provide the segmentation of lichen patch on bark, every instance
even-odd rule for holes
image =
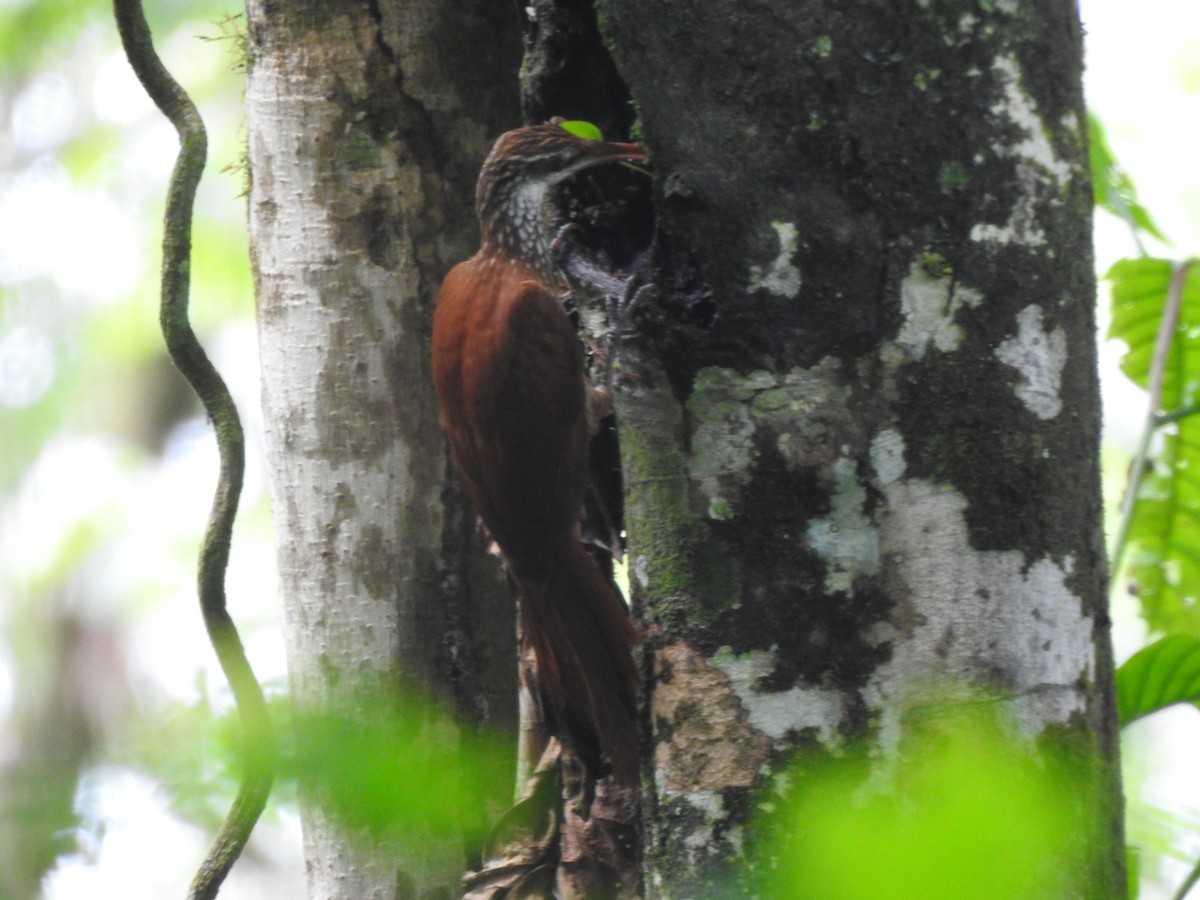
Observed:
[[[1016,157],[1032,165],[1046,178],[1053,181],[1060,187],[1065,186],[1073,176],[1070,163],[1059,158],[1048,138],[1046,128],[1032,99],[1023,88],[1019,64],[1012,55],[999,55],[993,62],[992,68],[1003,88],[1003,99],[991,107],[992,113],[1006,117],[1025,134],[1024,139],[994,148],[1002,155]]]
[[[789,222],[773,221],[771,224],[778,237],[779,245],[779,254],[765,270],[757,265],[751,266],[749,287],[750,291],[763,290],[787,299],[793,299],[798,296],[801,286],[801,274],[794,261],[798,248],[798,233],[795,225]]]
[[[903,479],[884,486],[889,512],[881,523],[883,553],[893,563],[888,576],[895,581],[893,593],[906,599],[890,626],[895,636],[891,658],[879,667],[862,696],[879,713],[881,746],[895,749],[901,734],[901,710],[913,699],[906,694],[933,689],[943,698],[970,685],[1003,701],[1024,731],[1035,737],[1051,725],[1068,723],[1076,714],[1085,714],[1089,700],[1086,685],[1093,681],[1095,661],[1090,640],[1094,625],[1081,600],[1068,586],[1074,559],[1028,558],[1019,550],[976,551],[971,545],[966,520],[967,500],[952,488],[917,479]],[[981,619],[993,623],[987,630],[976,627]]]
[[[1041,419],[1051,419],[1058,415],[1062,408],[1060,393],[1062,373],[1067,361],[1067,344],[1065,332],[1061,327],[1049,332],[1044,329],[1042,308],[1034,303],[1022,309],[1017,316],[1018,331],[1015,336],[1003,342],[995,349],[994,354],[1000,362],[1017,369],[1022,378],[1014,387],[1016,395],[1028,409]]]
[[[877,434],[870,444],[870,457],[876,478],[881,485],[891,484],[905,474],[905,462],[904,455],[905,445],[902,435],[894,429],[884,429]]]
[[[830,356],[809,369],[797,367],[783,375],[760,370],[745,374],[727,368],[709,367],[698,372],[686,407],[692,428],[687,470],[705,514],[712,519],[729,519],[736,515],[744,490],[753,476],[761,448],[768,445],[794,469],[832,463],[839,454],[831,436],[844,432],[850,424],[846,403],[849,393],[840,373],[840,362]]]
[[[962,307],[975,308],[980,304],[982,297],[978,291],[953,281],[948,276],[932,276],[920,261],[915,261],[900,287],[901,309],[905,319],[895,342],[903,348],[910,359],[920,361],[931,346],[942,352],[951,352],[957,349],[963,339],[963,331],[955,320]]]
[[[854,460],[842,457],[834,465],[835,489],[831,496],[832,508],[827,516],[811,520],[807,532],[808,544],[826,563],[825,586],[830,593],[849,592],[855,577],[876,575],[880,568],[880,544],[878,531],[864,513],[866,490],[858,478]]]
[[[1008,132],[1020,135],[1018,139],[998,142],[991,148],[998,157],[1015,161],[1019,191],[1006,224],[980,223],[972,227],[971,236],[973,241],[1003,245],[1014,243],[1030,247],[1040,247],[1047,244],[1047,237],[1041,223],[1045,217],[1042,211],[1047,202],[1058,204],[1060,196],[1069,186],[1073,173],[1071,163],[1060,158],[1052,145],[1038,108],[1023,86],[1019,63],[1012,55],[1000,55],[992,62],[992,74],[1000,86],[1001,98],[991,106],[991,112],[1008,126]]]
[[[790,733],[814,730],[823,744],[832,749],[841,744],[837,726],[842,716],[843,697],[840,691],[797,687],[782,691],[765,691],[758,688],[759,681],[772,675],[776,666],[776,647],[769,651],[755,650],[738,655],[728,647],[722,647],[709,661],[727,675],[734,691],[747,712],[749,723],[758,731],[775,740],[783,739]]]

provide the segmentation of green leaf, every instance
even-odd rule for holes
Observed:
[[[599,128],[594,124],[590,122],[582,120],[569,120],[558,123],[562,129],[575,136],[586,140],[595,141],[599,141],[603,140],[603,136]]]
[[[1179,703],[1195,703],[1200,701],[1200,639],[1185,634],[1171,634],[1140,650],[1117,669],[1116,676],[1117,702],[1119,723],[1123,727],[1143,716]]]
[[[1135,188],[1128,174],[1121,168],[1109,144],[1102,124],[1096,116],[1089,114],[1089,146],[1095,204],[1127,222],[1134,231],[1149,235],[1164,243],[1170,243],[1152,219],[1146,209],[1138,202]]]
[[[322,709],[298,708],[291,698],[267,685],[278,753],[276,786],[271,802],[275,807],[294,805],[300,780],[333,819],[349,827],[349,836],[399,829],[410,843],[430,844],[465,827],[482,827],[482,810],[491,802],[508,799],[513,768],[512,742],[500,736],[460,727],[449,708],[413,695],[378,695],[368,691],[338,698]],[[174,708],[145,729],[140,740],[123,749],[123,761],[151,775],[164,784],[176,813],[204,828],[216,829],[236,792],[243,758],[241,722],[235,709],[216,715],[206,695],[195,705]]]
[[[1190,414],[1159,430],[1160,441],[1150,465],[1142,475],[1128,537],[1130,548],[1128,574],[1142,607],[1143,618],[1156,630],[1167,633],[1179,631],[1200,637],[1200,416]],[[1125,342],[1129,348],[1120,365],[1127,376],[1144,389],[1148,385],[1159,329],[1175,265],[1169,261],[1144,257],[1119,261],[1107,273],[1112,295],[1112,324],[1108,336]],[[1200,403],[1200,271],[1191,267],[1184,283],[1179,318],[1165,361],[1159,411],[1168,414]]]
[[[282,774],[302,777],[315,792],[327,811],[357,834],[362,829],[375,834],[397,828],[411,844],[442,840],[476,816],[488,798],[506,794],[502,773],[511,773],[513,761],[508,743],[485,733],[464,734],[450,709],[414,696],[399,697],[365,692],[337,699],[325,710],[296,710],[293,715],[294,757]]]
[[[1107,337],[1125,342],[1129,349],[1121,364],[1126,375],[1142,388],[1148,387],[1148,376],[1159,329],[1176,264],[1170,260],[1147,257],[1138,257],[1117,261],[1103,277],[1110,282],[1112,319]],[[1185,398],[1199,394],[1194,375],[1200,368],[1200,269],[1194,265],[1189,268],[1184,282],[1173,352],[1185,354],[1169,361],[1162,405],[1165,412],[1190,402]]]

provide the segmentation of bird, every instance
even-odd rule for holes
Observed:
[[[637,725],[638,675],[632,652],[639,639],[622,597],[582,545],[580,520],[587,485],[589,432],[584,349],[561,301],[566,285],[556,263],[546,201],[552,187],[589,167],[646,159],[639,145],[578,137],[554,122],[511,130],[499,136],[481,168],[474,202],[481,232],[479,252],[451,269],[439,288],[432,325],[431,365],[441,419],[459,478],[501,554],[519,596],[523,639],[533,651],[547,729],[572,748],[596,778],[610,774],[623,783],[635,784],[638,776]]]

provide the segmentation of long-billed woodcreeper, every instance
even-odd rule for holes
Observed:
[[[554,262],[544,206],[549,189],[582,169],[610,162],[643,160],[637,144],[585,140],[549,123],[502,134],[483,165],[476,189],[476,210],[482,234],[479,252],[450,270],[439,291],[433,323],[432,369],[443,422],[457,470],[487,529],[499,547],[520,596],[523,637],[533,649],[548,726],[602,775],[605,756],[614,776],[628,784],[637,783],[636,672],[630,647],[638,640],[622,599],[580,542],[580,520],[587,479],[589,437],[583,347],[561,303],[564,283]]]

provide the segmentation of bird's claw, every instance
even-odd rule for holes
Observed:
[[[605,294],[605,300],[608,331],[605,340],[605,357],[601,384],[611,392],[615,373],[620,362],[624,333],[631,314],[647,295],[652,294],[656,287],[653,282],[644,282],[642,272],[644,267],[638,265],[624,281],[620,293],[613,292]]]
[[[571,236],[581,233],[583,229],[577,223],[569,221],[559,227],[551,241],[550,248],[551,255],[556,265],[565,268],[566,257],[572,250],[569,240]]]
[[[606,335],[603,340],[603,352],[602,373],[598,383],[611,391],[616,367],[620,360],[622,338],[632,312],[656,287],[648,278],[651,267],[649,250],[643,251],[634,260],[629,274],[613,274],[606,259],[592,257],[572,236],[582,232],[581,226],[569,222],[559,227],[551,244],[551,251],[556,264],[567,277],[569,283],[586,297],[602,298],[601,308],[605,317]]]

